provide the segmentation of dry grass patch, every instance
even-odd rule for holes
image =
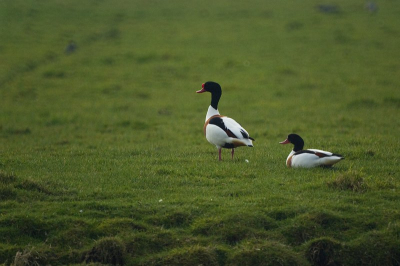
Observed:
[[[26,248],[26,249],[22,251],[18,251],[15,256],[14,261],[11,265],[16,266],[37,266],[41,265],[41,260],[43,260],[42,256],[32,247],[33,248]]]

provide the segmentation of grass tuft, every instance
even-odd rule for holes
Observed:
[[[104,264],[123,265],[125,261],[126,250],[124,245],[120,239],[113,237],[107,237],[101,239],[97,241],[93,248],[85,255],[84,261],[85,263],[98,262]]]
[[[64,220],[63,230],[60,232],[56,232],[52,233],[48,240],[51,245],[58,247],[62,249],[73,247],[77,249],[83,248],[90,243],[92,238],[98,237],[98,232],[94,229],[92,225],[82,220]]]
[[[328,187],[339,190],[349,190],[355,192],[359,192],[361,193],[366,191],[369,187],[367,183],[365,182],[364,175],[362,172],[355,170],[350,169],[347,172],[338,174],[335,178],[334,180],[327,181],[327,183]]]
[[[269,241],[265,240],[266,241],[248,242],[240,245],[235,251],[232,256],[228,259],[227,264],[228,265],[236,266],[243,265],[249,266],[254,265],[281,265],[283,266],[306,265],[306,263],[302,257],[298,254],[292,251],[289,247],[276,242]]]
[[[306,249],[305,256],[309,262],[313,265],[331,265],[329,266],[338,265],[342,265],[338,260],[339,255],[341,250],[341,244],[337,241],[330,238],[324,237],[322,238],[314,239],[310,241],[307,245]]]
[[[325,212],[314,212],[310,213],[307,213],[300,215],[294,219],[288,227],[284,229],[282,233],[286,238],[288,243],[292,245],[300,245],[314,238],[322,237],[327,234],[336,235],[348,229],[347,221],[339,216],[331,213]]]
[[[126,245],[126,249],[127,253],[133,257],[140,257],[149,254],[162,252],[176,246],[181,246],[182,243],[175,234],[169,231],[164,230],[162,231],[151,231],[135,233],[134,235],[127,240]],[[190,242],[189,240],[185,242]]]
[[[219,260],[220,253],[216,249],[212,247],[194,246],[190,246],[188,247],[174,249],[169,252],[164,256],[152,261],[148,262],[147,261],[148,265],[163,265],[180,266],[203,265],[216,266],[220,265]]]
[[[226,243],[230,245],[234,245],[246,238],[258,235],[263,235],[264,230],[268,230],[277,226],[276,225],[274,220],[260,213],[253,213],[244,212],[240,213],[236,213],[227,215],[221,218],[214,218],[216,217],[198,219],[193,223],[192,230],[195,234],[220,238]]]
[[[399,265],[400,259],[400,239],[397,237],[393,237],[393,230],[384,230],[382,231],[374,231],[367,233],[363,235],[359,238],[350,242],[344,247],[343,251],[342,260],[347,262],[350,265]]]

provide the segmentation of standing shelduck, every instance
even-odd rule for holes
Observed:
[[[217,83],[210,81],[202,84],[202,89],[196,93],[211,92],[211,104],[208,109],[203,130],[207,140],[212,144],[213,144],[217,147],[219,154],[219,160],[221,160],[221,152],[222,148],[226,148],[231,149],[232,160],[234,156],[234,150],[236,147],[243,146],[253,147],[253,143],[254,139],[249,136],[249,134],[241,125],[231,118],[219,114],[218,105],[222,92],[220,85]]]
[[[295,134],[289,134],[285,141],[280,142],[280,144],[286,144],[290,143],[294,145],[294,147],[287,158],[286,163],[287,167],[300,168],[310,168],[319,166],[326,167],[330,167],[336,163],[344,159],[343,156],[326,151],[315,149],[311,149],[303,150],[304,145],[304,141],[299,135]]]

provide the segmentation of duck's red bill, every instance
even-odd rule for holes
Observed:
[[[291,142],[287,139],[284,141],[278,143],[283,144],[287,144]]]
[[[202,93],[207,91],[204,89],[205,83],[202,84],[202,89],[198,91],[195,92],[197,93]]]

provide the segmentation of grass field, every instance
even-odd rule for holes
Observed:
[[[400,127],[400,4],[393,0],[380,0],[376,11],[367,10],[363,1],[267,1],[251,0],[240,3],[228,1],[157,1],[96,1],[5,0],[0,2],[0,263],[18,265],[114,264],[137,265],[400,265],[399,131]],[[242,124],[256,140],[253,148],[238,148],[232,161],[228,149],[222,152],[223,161],[219,163],[217,149],[206,141],[202,129],[211,95],[194,93],[209,79],[221,83],[223,93],[219,107],[221,113],[232,117]],[[290,132],[303,136],[307,148],[318,148],[342,154],[347,158],[332,169],[288,169],[284,164],[292,146],[279,144]],[[71,40],[76,44],[75,50],[65,51]]]

